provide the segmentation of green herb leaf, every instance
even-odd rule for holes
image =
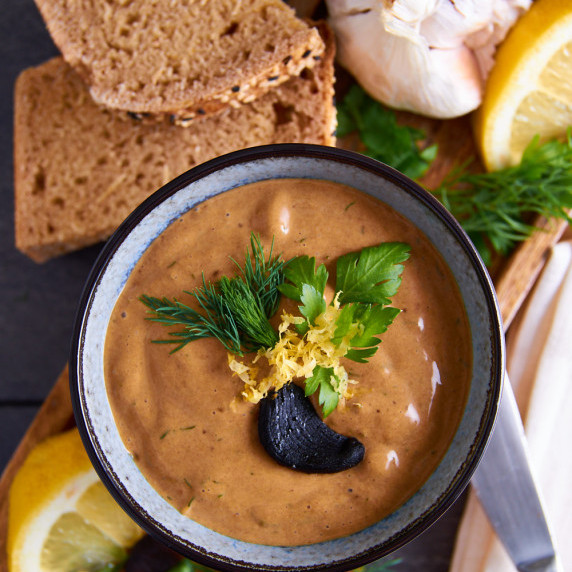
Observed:
[[[177,563],[174,567],[170,568],[168,572],[215,572],[214,570],[205,566],[201,565],[184,558]]]
[[[331,340],[336,346],[339,346],[343,338],[349,334],[350,330],[358,320],[359,318],[355,313],[361,311],[363,306],[358,304],[349,304],[341,307],[340,313],[336,321],[336,329]]]
[[[341,305],[354,302],[370,304],[389,304],[390,299],[397,291],[401,282],[400,276],[403,270],[401,263],[408,259],[410,248],[406,243],[383,243],[376,246],[365,248],[360,252],[350,253],[339,258],[337,262],[336,287],[336,292],[341,292],[339,299]]]
[[[337,114],[338,122],[337,135],[341,137],[355,131],[359,132],[360,138],[366,148],[364,153],[395,168],[411,178],[418,178],[424,174],[437,155],[437,146],[433,145],[422,150],[418,147],[418,142],[426,138],[422,131],[406,126],[399,126],[394,112],[384,107],[377,101],[372,98],[358,85],[353,85],[344,99],[337,107]]]
[[[168,572],[193,572],[195,571],[195,567],[194,567],[192,562],[186,559],[182,559],[181,561],[177,563],[174,567],[170,568]]]
[[[367,572],[385,572],[400,564],[404,560],[401,558],[394,558],[390,559],[384,558],[365,566],[364,569]]]
[[[378,345],[381,340],[377,337],[386,331],[389,326],[400,312],[399,308],[389,307],[384,307],[380,305],[367,307],[357,316],[358,320],[358,334],[355,335],[350,342],[352,347],[368,347]]]
[[[306,284],[302,284],[302,292],[301,301],[303,305],[299,307],[302,314],[307,319],[308,323],[313,325],[316,317],[326,310],[326,303],[322,294],[313,286]]]
[[[380,340],[379,336],[384,333],[401,310],[383,306],[390,303],[389,297],[395,294],[400,284],[403,267],[400,263],[409,258],[409,245],[402,243],[383,243],[339,258],[337,264],[336,294],[340,307],[331,341],[338,347],[344,339],[349,339],[349,347],[344,357],[364,364],[376,353]],[[303,256],[291,260],[284,271],[289,283],[279,287],[283,294],[302,302],[299,308],[306,321],[296,326],[298,333],[303,336],[315,322],[316,318],[327,309],[323,294],[328,274],[324,265],[316,269],[314,259]],[[310,395],[319,390],[319,402],[323,407],[323,416],[327,416],[336,408],[340,396],[339,389],[340,381],[334,374],[334,369],[316,365],[310,378],[306,379],[306,395]]]
[[[572,221],[567,209],[572,208],[572,128],[568,128],[566,141],[550,141],[542,144],[536,136],[527,147],[519,165],[487,173],[471,173],[467,171],[467,164],[453,170],[434,193],[457,219],[478,247],[483,259],[490,260],[491,250],[506,256],[517,242],[525,240],[536,230],[534,226],[524,222],[522,217],[527,213],[534,213],[548,218],[553,217]]]
[[[299,308],[303,316],[307,318],[307,323],[301,324],[296,327],[297,331],[302,335],[308,330],[308,324],[313,324],[316,317],[325,310],[326,304],[323,297],[328,276],[327,268],[322,264],[316,268],[316,259],[303,255],[292,259],[285,265],[284,278],[288,281],[278,286],[278,290],[287,297],[303,303]]]
[[[370,347],[372,348],[357,349],[353,348],[348,350],[344,357],[358,363],[368,363],[369,359],[377,352],[377,347]]]
[[[320,366],[316,366],[313,371],[313,375],[305,380],[305,395],[310,396],[319,389],[318,402],[322,406],[323,416],[326,417],[336,409],[339,399],[339,395],[334,388],[331,381],[332,377],[337,378],[334,374],[333,368],[325,368]]]
[[[380,305],[348,304],[342,308],[336,323],[336,330],[332,339],[333,344],[339,345],[344,337],[352,330],[358,331],[349,342],[351,347],[345,355],[346,358],[361,363],[365,363],[377,352],[377,347],[381,340],[378,336],[384,333],[399,313],[400,309]]]
[[[304,284],[314,287],[319,294],[323,296],[328,276],[327,268],[322,264],[316,268],[316,261],[314,257],[311,258],[304,255],[293,258],[285,265],[284,276],[286,282],[278,286],[278,290],[283,294],[289,298],[301,302],[302,290]]]

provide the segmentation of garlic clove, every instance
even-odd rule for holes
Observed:
[[[456,0],[454,4],[449,0],[439,0],[436,10],[420,23],[420,33],[431,48],[447,49],[462,46],[467,36],[487,26],[492,14],[492,6],[495,0],[483,0],[477,3],[472,0]]]
[[[480,67],[482,77],[486,79],[494,64],[494,58],[496,47],[503,41],[511,27],[513,26],[521,15],[530,8],[531,0],[496,0],[493,5],[488,24],[469,35],[465,40],[465,44],[474,52]]]
[[[302,388],[290,382],[274,394],[263,399],[260,404],[258,428],[260,442],[270,456],[280,464],[295,470],[310,473],[333,473],[343,471],[353,467],[363,460],[365,449],[362,443],[353,437],[348,437],[335,432],[322,421]]]
[[[331,24],[336,34],[338,47],[338,59],[373,97],[390,106],[438,118],[451,118],[468,113],[480,105],[486,75],[494,48],[493,42],[498,40],[530,4],[530,0],[421,0],[360,0],[352,2],[348,0],[327,0]]]

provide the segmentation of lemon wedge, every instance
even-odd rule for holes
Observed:
[[[539,135],[541,141],[565,136],[567,126],[572,125],[572,2],[568,0],[537,0],[515,25],[497,51],[495,64],[488,79],[482,104],[475,114],[475,136],[487,170],[495,170],[519,163],[523,151],[535,135]]]
[[[9,494],[8,551],[10,572],[97,572],[107,565],[121,562],[126,559],[128,549],[143,535],[142,531],[122,510],[107,491],[95,472],[83,447],[78,431],[74,429],[46,440],[35,447],[30,453],[14,479]]]

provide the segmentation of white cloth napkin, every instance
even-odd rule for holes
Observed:
[[[572,241],[563,241],[554,247],[543,271],[524,307],[507,334],[507,368],[524,422],[533,472],[540,491],[543,504],[564,570],[572,571],[572,448]],[[492,529],[475,495],[472,491],[463,515],[449,572],[514,572],[515,568]]]

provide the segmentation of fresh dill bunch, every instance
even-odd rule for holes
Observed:
[[[213,283],[207,282],[203,273],[202,286],[190,291],[184,291],[198,302],[201,310],[196,310],[176,299],[160,298],[143,295],[138,299],[147,306],[153,316],[146,319],[169,326],[179,326],[183,328],[169,334],[175,339],[155,340],[154,343],[177,344],[171,354],[181,349],[191,342],[202,338],[213,337],[219,340],[228,352],[241,356],[245,353],[271,347],[278,341],[278,335],[269,322],[269,318],[276,312],[280,299],[280,293],[276,287],[284,281],[283,269],[284,265],[280,255],[272,257],[272,247],[268,259],[264,255],[264,251],[259,237],[251,233],[251,250],[247,249],[244,268],[234,261],[240,273],[231,279],[225,276]]]
[[[466,171],[466,164],[452,171],[434,193],[457,219],[479,249],[485,262],[490,260],[491,249],[503,255],[507,255],[517,242],[526,240],[537,228],[523,220],[524,214],[533,213],[549,218],[553,217],[565,219],[572,222],[568,209],[572,209],[572,129],[568,128],[566,141],[554,140],[541,144],[537,135],[524,151],[520,164],[492,172],[482,173],[471,173]]]
[[[267,259],[264,255],[264,250],[261,243],[260,236],[251,232],[250,243],[250,251],[247,248],[244,267],[233,260],[249,288],[259,297],[265,312],[266,316],[270,317],[276,313],[280,300],[280,293],[276,287],[284,282],[284,271],[285,263],[280,256],[273,257],[274,245],[274,236],[273,238]]]
[[[241,275],[230,279],[223,276],[218,284],[219,294],[242,335],[241,340],[242,344],[247,351],[255,351],[260,348],[271,348],[278,342],[279,338],[277,333],[270,324],[262,302],[257,292],[253,291]]]

